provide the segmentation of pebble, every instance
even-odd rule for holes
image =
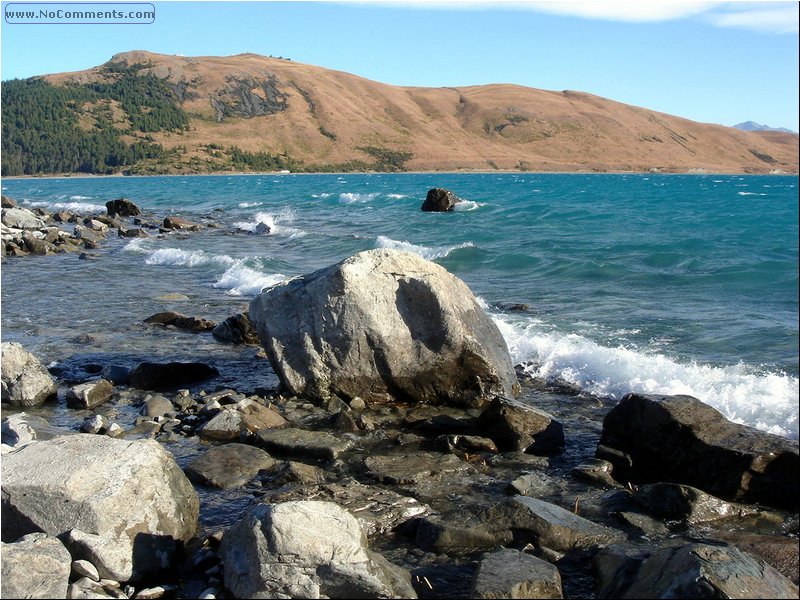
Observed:
[[[162,586],[156,586],[149,588],[145,588],[136,593],[133,598],[140,600],[152,600],[160,598],[164,596],[167,590]]]
[[[106,418],[101,415],[95,415],[92,417],[87,417],[84,421],[80,428],[80,432],[95,434],[107,427],[108,423]]]
[[[211,587],[207,589],[202,591],[199,596],[199,600],[214,600],[217,598],[217,594],[219,594],[219,588]]]
[[[119,424],[115,423],[111,423],[108,427],[106,431],[106,435],[110,437],[117,437],[123,434],[124,430]]]

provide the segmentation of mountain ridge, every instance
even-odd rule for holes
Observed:
[[[125,68],[162,81],[171,91],[175,105],[187,115],[188,127],[143,132],[130,126],[131,118],[113,99],[74,105],[82,128],[97,123],[100,104],[125,143],[152,143],[162,146],[171,158],[143,159],[134,172],[191,173],[257,169],[260,164],[310,171],[351,170],[478,171],[495,170],[610,172],[798,172],[798,137],[781,131],[747,132],[719,125],[701,123],[577,91],[549,91],[509,83],[435,88],[384,84],[341,71],[248,53],[227,57],[183,57],[138,50],[116,54],[108,63],[82,71],[44,75],[40,79],[54,86],[84,85],[97,87],[114,81]]]

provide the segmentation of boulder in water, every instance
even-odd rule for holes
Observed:
[[[368,402],[397,399],[435,404],[480,405],[493,395],[517,394],[519,388],[505,341],[493,321],[488,317],[466,285],[442,267],[411,253],[379,248],[357,254],[337,264],[268,288],[252,301],[249,313],[276,374],[290,393],[325,401],[333,394],[346,399],[360,397]]]
[[[433,188],[428,191],[426,198],[421,207],[422,212],[448,212],[453,211],[456,204],[463,201],[451,191],[441,188]]]
[[[126,198],[119,198],[117,199],[106,202],[106,207],[108,215],[115,215],[121,217],[135,216],[140,214],[140,209],[130,200]]]

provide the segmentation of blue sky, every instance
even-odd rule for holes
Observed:
[[[401,85],[452,86],[505,82],[552,90],[577,90],[699,121],[730,125],[747,120],[798,131],[798,2],[664,2],[659,0],[558,2],[406,2],[156,2],[156,21],[149,25],[10,24],[2,21],[2,79],[84,69],[103,63],[115,53],[139,48],[168,54],[199,55],[228,55],[247,52],[288,57],[297,61],[342,70],[382,82]]]

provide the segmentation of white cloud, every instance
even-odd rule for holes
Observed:
[[[710,22],[717,26],[750,29],[760,32],[777,34],[798,33],[798,19],[799,11],[797,2],[743,2],[727,4],[723,11],[713,12],[708,15]]]

